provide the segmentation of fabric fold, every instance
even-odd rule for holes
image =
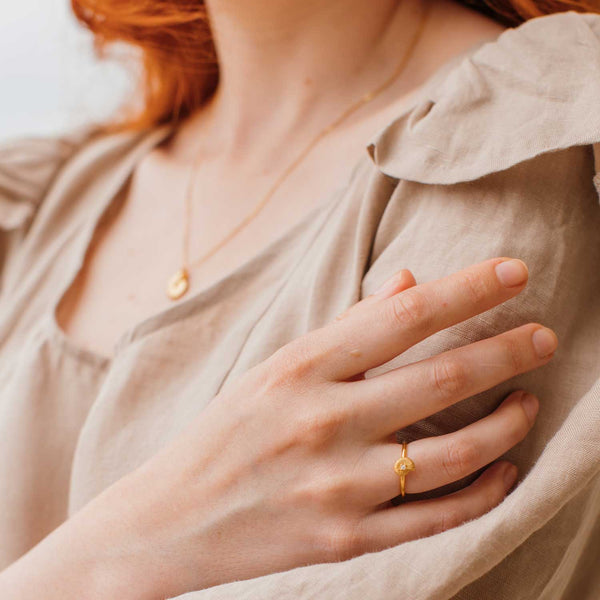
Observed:
[[[69,157],[79,148],[82,142],[89,133],[89,128],[75,130],[68,135],[60,137],[31,137],[3,143],[0,147],[0,228],[8,231],[22,227],[34,214],[41,200],[56,174]]]
[[[293,339],[330,322],[402,268],[410,268],[419,284],[435,280],[494,256],[522,257],[531,272],[528,285],[517,297],[429,337],[374,370],[381,373],[535,321],[554,329],[561,343],[550,364],[516,376],[403,428],[412,440],[454,432],[489,415],[512,390],[525,389],[540,397],[540,413],[528,435],[496,458],[516,463],[520,477],[514,490],[496,507],[461,526],[342,562],[309,565],[184,594],[179,600],[229,599],[460,600],[597,600],[600,574],[595,566],[600,556],[600,444],[600,244],[599,167],[600,15],[569,12],[534,19],[453,60],[428,81],[412,110],[395,118],[374,137],[358,168],[325,213],[295,230],[262,261],[249,261],[208,290],[191,296],[182,310],[156,313],[126,335],[113,358],[103,358],[61,334],[51,309],[83,264],[95,227],[131,175],[134,165],[165,139],[171,129],[97,137],[73,154],[70,141],[23,141],[0,151],[0,272],[5,278],[0,315],[0,499],[0,568],[11,564],[104,489],[142,464],[172,440],[215,399],[218,392]],[[155,230],[137,243],[148,261],[172,241]],[[116,267],[134,272],[125,248]],[[488,465],[480,466],[455,488],[469,485]],[[433,497],[447,493],[438,488],[425,491]]]
[[[567,11],[530,20],[516,28],[505,30],[495,41],[483,44],[473,53],[463,58],[439,85],[431,88],[428,95],[408,113],[401,116],[375,135],[368,144],[369,155],[383,173],[396,178],[430,184],[449,184],[473,180],[493,172],[501,171],[540,154],[579,145],[594,144],[600,140],[600,15]]]
[[[600,464],[589,459],[596,451],[600,426],[600,385],[595,385],[574,408],[527,476],[503,502],[481,517],[436,535],[434,544],[432,537],[417,539],[377,553],[368,553],[344,562],[312,565],[244,581],[234,582],[179,596],[170,600],[224,600],[230,598],[248,600],[308,598],[367,598],[371,600],[388,598],[391,591],[396,590],[400,597],[416,600],[445,600],[488,571],[556,515],[578,493],[589,486],[591,499],[598,499],[600,491]],[[399,580],[403,570],[412,573],[410,577]],[[530,590],[530,598],[540,598],[534,590]],[[460,553],[447,550],[459,547]],[[546,495],[547,490],[554,490],[553,495]],[[436,577],[431,577],[433,564]],[[564,462],[568,459],[568,468],[564,469]]]

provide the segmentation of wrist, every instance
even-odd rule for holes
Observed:
[[[66,521],[20,558],[0,573],[0,597],[18,600],[37,600],[42,590],[45,600],[81,600],[105,600],[109,598],[148,600],[169,597],[160,594],[162,590],[156,584],[158,572],[145,569],[144,562],[146,550],[140,540],[136,543],[136,538],[127,526],[127,520],[122,518],[122,511],[114,501],[112,489],[110,493],[103,493]],[[137,546],[139,553],[134,551]]]
[[[79,544],[82,540],[85,547],[81,549],[80,567],[89,569],[88,581],[94,592],[93,599],[119,598],[119,600],[162,600],[170,596],[167,573],[168,560],[159,561],[159,552],[151,540],[151,524],[145,519],[143,510],[135,504],[138,497],[132,473],[111,486],[85,506],[72,520],[73,536]]]

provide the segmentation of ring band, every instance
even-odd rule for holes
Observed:
[[[405,495],[405,477],[410,471],[414,471],[416,468],[414,463],[407,455],[407,442],[402,440],[402,453],[400,458],[395,462],[394,467],[394,471],[398,474],[400,482],[400,492],[403,498]]]

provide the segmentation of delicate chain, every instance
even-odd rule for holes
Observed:
[[[269,189],[267,193],[257,205],[251,213],[214,247],[192,263],[188,263],[191,215],[192,209],[192,201],[195,185],[195,179],[194,175],[199,162],[201,153],[195,158],[191,171],[186,191],[185,200],[186,221],[184,230],[182,255],[183,259],[183,272],[187,273],[187,269],[200,264],[212,256],[250,222],[254,219],[271,198],[282,183],[310,152],[316,144],[360,108],[378,96],[396,80],[405,68],[420,38],[428,17],[432,0],[428,0],[423,11],[418,27],[398,66],[390,77],[380,85],[349,107],[345,111],[318,134],[283,172]]]

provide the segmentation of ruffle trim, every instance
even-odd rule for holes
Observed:
[[[23,138],[3,143],[0,147],[0,230],[14,230],[26,225],[33,216],[45,194],[61,167],[91,133],[90,128],[82,128],[64,136]]]
[[[367,149],[373,161],[383,173],[395,178],[431,184],[449,184],[476,179],[490,173],[500,171],[545,152],[600,142],[600,15],[568,11],[536,18],[504,31],[494,40],[482,44],[462,58],[436,85],[428,86],[425,95],[411,110],[394,120],[370,140]]]

